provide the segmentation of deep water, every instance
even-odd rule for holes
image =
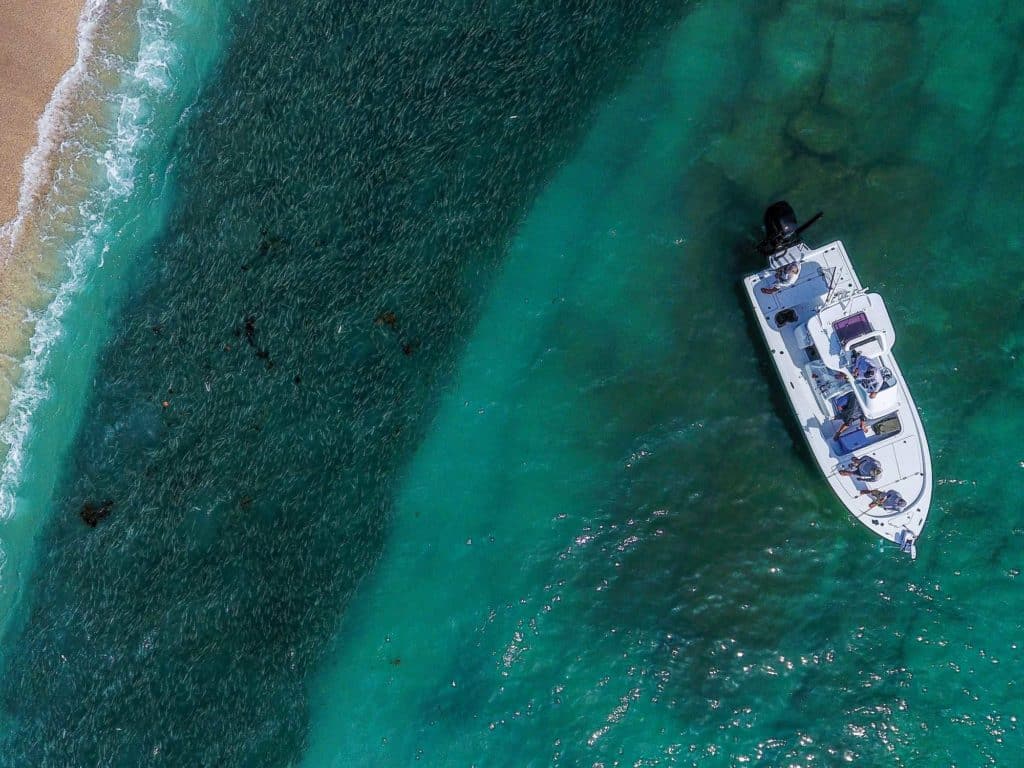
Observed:
[[[252,4],[175,146],[176,194],[163,235],[138,256],[141,269],[94,368],[83,418],[40,532],[18,626],[3,638],[4,765],[603,766],[1014,765],[1020,755],[1022,465],[1022,261],[1024,75],[1019,56],[1024,10],[1013,3],[800,2],[590,3]],[[785,196],[803,217],[826,210],[807,240],[843,239],[864,283],[884,294],[897,326],[896,353],[922,413],[936,473],[935,501],[914,563],[875,538],[834,501],[801,443],[735,283],[749,269],[762,207]],[[110,501],[109,514],[90,529],[79,514]]]
[[[578,140],[594,106],[682,11],[683,3],[620,5],[606,2],[493,5],[310,3],[249,5],[216,81],[209,83],[178,149],[178,201],[95,369],[90,398],[40,542],[23,631],[8,641],[3,701],[13,723],[2,744],[6,764],[282,765],[296,759],[308,735],[304,681],[356,586],[378,557],[386,528],[393,477],[421,436],[525,206]]]

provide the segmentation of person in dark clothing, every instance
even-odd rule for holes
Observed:
[[[869,495],[872,500],[868,507],[868,511],[875,507],[880,507],[884,510],[888,511],[897,512],[901,511],[907,506],[907,502],[903,498],[897,491],[893,490],[886,491],[876,490],[866,490],[861,492],[861,495]]]
[[[837,417],[842,420],[842,424],[837,430],[832,439],[837,439],[844,433],[856,424],[859,429],[863,430],[865,425],[863,413],[854,396],[851,394],[846,397],[845,401],[835,403],[838,411]]]
[[[882,473],[882,467],[879,461],[871,456],[858,457],[854,456],[848,468],[840,469],[839,474],[845,476],[851,476],[856,480],[867,482],[872,482],[877,480]]]

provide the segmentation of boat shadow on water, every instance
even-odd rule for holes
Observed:
[[[744,334],[748,343],[748,353],[756,362],[757,369],[767,384],[769,409],[784,429],[793,450],[799,457],[802,464],[813,472],[814,459],[800,430],[795,419],[791,417],[792,409],[772,366],[769,353],[756,326],[756,320],[751,314],[742,283],[733,281],[732,294],[738,312],[742,315]],[[735,275],[760,265],[761,258],[756,249],[756,241],[751,232],[747,238],[735,237],[729,247],[730,261],[729,266]]]

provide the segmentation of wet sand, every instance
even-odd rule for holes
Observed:
[[[77,21],[83,5],[82,0],[4,0],[0,5],[0,223],[9,221],[16,216],[24,159],[38,141],[37,123],[62,75],[74,64],[77,47]]]

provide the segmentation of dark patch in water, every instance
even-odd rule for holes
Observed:
[[[374,321],[378,324],[383,325],[394,331],[398,331],[398,320],[397,315],[391,310],[380,313]]]
[[[256,319],[254,315],[249,315],[245,317],[244,326],[244,332],[247,343],[251,346],[255,346]]]
[[[114,501],[109,499],[97,505],[93,503],[88,502],[81,507],[80,516],[85,523],[89,526],[95,528],[101,520],[107,517],[110,513],[114,505]]]
[[[684,2],[628,3],[598,0],[451,7],[432,3],[309,2],[256,2],[243,20],[219,81],[201,100],[179,150],[180,196],[168,230],[104,353],[55,509],[80,508],[101,493],[117,499],[118,513],[89,536],[61,515],[42,534],[27,623],[20,636],[7,638],[2,700],[15,725],[0,741],[3,765],[141,765],[158,758],[170,765],[292,765],[306,742],[306,678],[362,576],[378,558],[387,519],[391,479],[421,435],[514,227],[553,169],[570,152],[594,103],[630,69],[643,47],[681,14]],[[365,322],[386,306],[399,307],[417,336],[396,338]],[[129,417],[174,387],[162,422],[144,431]],[[242,355],[223,339],[228,327],[258,354]],[[175,330],[155,344],[147,317]],[[253,261],[238,261],[260,231]]]

